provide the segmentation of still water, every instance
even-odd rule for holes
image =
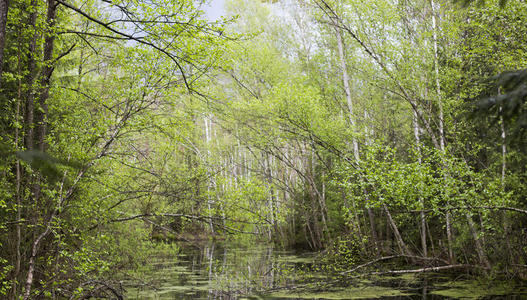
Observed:
[[[273,246],[250,245],[230,245],[210,243],[201,245],[191,244],[179,244],[179,250],[171,255],[165,255],[155,258],[143,275],[143,285],[131,284],[126,288],[126,299],[264,299],[268,300],[273,299],[527,299],[527,288],[518,283],[474,281],[463,275],[447,278],[435,274],[423,276],[409,275],[356,279],[331,278],[326,272],[312,271],[317,257],[314,253],[296,253],[292,251],[276,250]]]

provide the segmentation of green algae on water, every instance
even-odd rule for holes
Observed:
[[[363,286],[361,287],[352,287],[341,289],[324,291],[308,292],[303,292],[287,291],[270,294],[268,299],[277,298],[286,299],[290,298],[291,299],[329,299],[362,299],[383,297],[404,296],[409,295],[406,293],[396,289],[378,286]]]
[[[522,293],[524,296],[527,291],[527,288],[517,286],[508,282],[501,282],[491,281],[484,283],[474,280],[466,280],[462,281],[451,281],[437,284],[438,289],[431,291],[431,294],[445,297],[449,297],[459,299],[477,299],[485,297],[510,295]]]

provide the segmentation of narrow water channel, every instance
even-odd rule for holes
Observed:
[[[509,299],[527,299],[527,287],[507,282],[494,282],[490,284],[484,280],[476,281],[463,274],[456,277],[446,277],[435,274],[425,276],[408,275],[381,277],[362,279],[337,280],[321,272],[315,272],[312,267],[316,259],[316,253],[296,253],[292,251],[277,250],[271,246],[254,245],[248,246],[229,246],[219,243],[197,245],[181,243],[176,254],[156,257],[148,267],[142,285],[128,283],[126,290],[126,299],[250,299],[427,299]]]

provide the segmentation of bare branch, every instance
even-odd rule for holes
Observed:
[[[190,61],[186,60],[174,55],[166,50],[160,47],[153,43],[146,40],[145,37],[137,37],[118,30],[108,25],[104,22],[90,15],[82,10],[78,8],[73,5],[61,0],[57,0],[57,2],[74,11],[89,20],[120,36],[147,46],[152,48],[162,53],[174,62],[181,73],[184,83],[188,91],[192,91],[182,66],[178,61],[181,60],[193,65]]]

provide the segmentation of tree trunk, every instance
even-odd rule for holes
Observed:
[[[30,299],[31,290],[34,279],[34,274],[36,262],[37,255],[40,245],[41,241],[51,232],[51,224],[53,221],[54,217],[52,216],[49,221],[44,232],[41,233],[35,240],[32,245],[31,254],[30,259],[28,265],[28,271],[26,279],[24,296],[23,299],[26,300]]]
[[[16,230],[15,255],[14,271],[12,279],[13,282],[12,287],[12,299],[18,299],[18,288],[17,283],[21,268],[21,233],[22,207],[22,202],[21,187],[22,177],[20,161],[17,158],[16,165],[16,223],[17,221]],[[17,36],[19,46],[17,56],[18,89],[17,93],[15,118],[16,124],[20,123],[20,111],[22,92],[21,67],[21,54],[20,31],[18,38]],[[15,150],[18,151],[20,147],[20,130],[17,124],[15,127]]]
[[[2,82],[1,78],[3,73],[3,68],[4,60],[3,60],[5,44],[6,34],[6,27],[8,14],[9,2],[8,0],[0,0],[0,90],[2,86]]]
[[[501,181],[502,189],[506,188],[505,187],[506,166],[507,147],[506,144],[506,132],[503,117],[502,113],[501,115],[502,109],[501,105],[499,109],[500,113],[500,127],[501,131],[502,149],[502,156],[501,177]]]
[[[34,123],[34,114],[35,88],[33,84],[36,78],[36,66],[35,59],[36,39],[30,41],[30,52],[28,86],[29,90],[27,102],[27,109],[28,117],[26,125],[28,129],[27,149],[33,149],[35,144],[35,139],[33,127],[38,128],[38,147],[40,151],[45,151],[45,139],[47,123],[47,100],[49,96],[50,80],[54,69],[53,62],[53,58],[54,42],[55,38],[54,33],[48,32],[44,40],[44,45],[43,60],[44,64],[42,72],[41,88],[39,98],[39,103],[40,109],[38,110],[36,123]],[[32,245],[31,254],[28,266],[28,271],[25,286],[24,300],[29,299],[34,278],[37,254],[43,240],[51,231],[51,224],[55,216],[55,211],[53,211],[44,231],[35,239]],[[46,19],[48,28],[53,28],[55,24],[56,8],[55,0],[48,0]],[[33,183],[33,190],[35,205],[38,200],[40,192],[40,188],[37,183]],[[37,16],[36,12],[32,12],[30,16],[29,25],[35,28]],[[36,2],[33,0],[30,4],[36,6]]]
[[[432,14],[432,19],[433,41],[434,63],[435,81],[439,112],[439,122],[440,148],[443,152],[445,149],[444,120],[443,103],[442,104],[441,88],[439,76],[438,48],[438,41],[437,34],[438,28],[436,18],[436,5],[434,1],[435,0],[431,0]]]
[[[478,235],[478,233],[474,225],[474,223],[470,215],[466,213],[466,217],[468,222],[469,228],[475,243],[476,249],[480,263],[488,269],[490,269],[490,264],[484,251],[482,246],[481,241]]]
[[[212,210],[213,200],[210,194],[213,186],[212,172],[210,164],[211,150],[210,152],[211,133],[212,125],[211,120],[209,116],[205,116],[204,119],[205,132],[205,136],[207,151],[207,167],[209,179],[208,177],[209,181],[207,185],[208,198],[207,199],[207,206],[209,213],[209,228],[212,234],[214,234],[214,229],[212,220],[213,220]],[[209,126],[210,123],[210,128]]]
[[[36,71],[36,42],[38,39],[38,35],[35,33],[33,37],[29,42],[28,61],[28,70],[26,78],[27,92],[25,120],[25,145],[27,150],[32,150],[34,146],[34,107],[35,95],[34,84],[37,76]],[[28,28],[35,28],[37,16],[37,12],[32,11],[29,17],[28,24]],[[36,7],[37,3],[37,0],[32,0],[30,6],[31,7]]]
[[[368,207],[367,209],[367,213],[369,218],[370,228],[372,241],[374,248],[375,251],[377,255],[380,255],[380,252],[381,248],[379,244],[379,241],[375,223],[375,217],[374,213],[372,209]]]
[[[353,111],[353,103],[351,95],[351,89],[349,83],[349,75],[348,75],[344,49],[345,49],[344,41],[342,39],[340,28],[338,24],[339,20],[333,20],[336,33],[337,43],[339,56],[340,66],[342,70],[342,79],[346,97],[346,101],[348,110],[348,120],[352,129],[354,134],[356,130],[356,124]],[[372,209],[368,207],[367,210],[370,222],[371,233],[372,235],[372,240],[376,253],[379,254],[379,248],[376,230],[375,227],[375,222],[374,215]],[[356,162],[360,162],[360,155],[359,151],[358,142],[355,136],[352,136],[352,145],[354,157]],[[364,191],[365,197],[368,198],[368,195],[367,191]]]
[[[397,226],[394,221],[386,205],[383,205],[383,209],[385,212],[389,223],[396,239],[397,244],[401,253],[401,254],[409,256],[414,256],[413,254],[408,248],[401,236]]]
[[[50,81],[54,69],[53,60],[54,43],[55,37],[54,33],[48,32],[45,38],[43,56],[43,60],[44,64],[42,72],[42,79],[40,83],[42,86],[39,97],[39,103],[40,109],[38,115],[38,123],[37,125],[39,129],[38,135],[39,151],[45,151],[45,139],[47,127],[47,116],[48,112],[47,101],[49,97]],[[53,28],[55,24],[56,14],[56,5],[55,0],[48,0],[47,17],[48,28]]]
[[[435,0],[431,0],[432,16],[433,43],[434,63],[435,81],[437,97],[438,104],[439,110],[439,139],[440,149],[443,154],[445,154],[445,145],[444,122],[444,116],[440,82],[439,75],[438,48],[438,42],[437,33],[438,29],[436,17],[437,10]],[[451,217],[449,211],[447,211],[445,217],[447,235],[448,247],[448,252],[450,264],[454,262],[454,257],[452,247]]]
[[[507,138],[503,115],[501,114],[502,110],[501,105],[499,109],[500,113],[500,127],[501,131],[502,153],[501,179],[501,187],[504,193],[505,191],[506,169],[507,146],[506,143],[506,136]],[[508,218],[506,212],[501,212],[501,217],[503,222],[504,238],[507,247],[507,251],[508,257],[507,261],[511,262],[512,254],[512,246],[510,240],[508,236],[509,232],[509,225],[510,223]],[[498,94],[502,91],[499,89]]]
[[[351,90],[349,84],[349,76],[347,71],[347,67],[344,50],[344,42],[343,42],[340,29],[337,23],[339,20],[334,20],[335,24],[334,25],[336,32],[340,66],[342,70],[342,79],[345,92],[346,96],[346,100],[348,111],[348,119],[353,132],[354,134],[356,130],[356,125],[354,116],[353,111],[353,104],[351,94]],[[360,161],[358,143],[356,137],[352,135],[352,144],[354,156],[356,161]]]
[[[424,257],[428,256],[427,255],[426,229],[426,222],[425,213],[422,211],[420,214],[420,232],[422,252]],[[420,166],[422,162],[421,154],[420,135],[420,129],[416,113],[414,111],[413,117],[414,133],[417,151],[417,158]],[[424,199],[421,197],[419,197],[419,201],[421,204],[422,209],[424,209]]]

